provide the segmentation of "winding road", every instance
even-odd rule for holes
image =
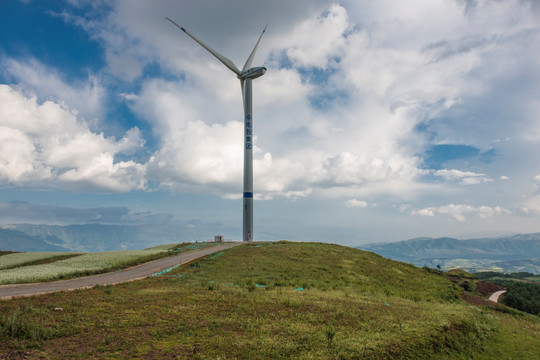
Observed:
[[[499,299],[499,297],[503,294],[507,292],[507,290],[502,290],[494,293],[490,296],[488,300],[492,301],[497,303]]]
[[[167,269],[176,265],[184,264],[207,255],[221,251],[242,244],[241,242],[234,242],[217,245],[199,250],[192,251],[152,261],[119,271],[74,279],[50,282],[27,284],[22,284],[6,285],[0,286],[0,300],[10,299],[16,297],[23,297],[60,291],[70,291],[78,289],[90,288],[97,285],[110,285],[142,279],[160,271]]]

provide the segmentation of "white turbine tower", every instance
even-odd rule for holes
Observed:
[[[236,74],[241,83],[244,112],[244,163],[243,186],[243,241],[251,242],[253,239],[253,159],[252,155],[253,139],[252,94],[252,80],[264,75],[267,69],[264,67],[251,67],[259,43],[266,29],[266,26],[263,30],[251,53],[246,61],[242,70],[239,70],[231,60],[220,54],[198,39],[184,28],[180,26],[168,17],[166,19],[179,28],[213,55],[227,67]]]

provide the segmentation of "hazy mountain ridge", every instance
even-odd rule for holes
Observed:
[[[520,234],[506,237],[494,238],[487,238],[460,240],[446,237],[440,238],[418,238],[391,243],[380,243],[358,246],[359,249],[370,251],[395,260],[412,263],[418,266],[426,265],[434,267],[438,265],[444,268],[461,268],[471,271],[491,270],[504,272],[525,271],[536,273],[540,273],[540,232],[531,234]]]
[[[59,247],[51,244],[39,238],[34,237],[23,232],[16,230],[0,228],[0,250],[19,251],[46,252],[65,251],[64,247]]]
[[[42,225],[19,224],[15,225],[0,225],[0,250],[19,251],[102,251],[136,249],[140,249],[166,243],[179,243],[199,238],[213,238],[213,233],[205,233],[194,227],[172,224],[113,225],[95,224],[68,225],[64,226],[56,225]]]
[[[378,243],[359,246],[356,248],[372,251],[388,257],[398,257],[402,259],[439,258],[461,258],[468,259],[481,258],[499,260],[510,260],[520,258],[540,258],[540,233],[533,234],[521,234],[508,237],[459,240],[457,239],[445,237],[441,238],[418,238],[391,243],[386,243],[382,244]]]

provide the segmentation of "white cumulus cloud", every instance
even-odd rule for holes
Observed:
[[[474,206],[466,204],[449,204],[438,207],[430,207],[412,211],[411,214],[415,215],[432,217],[436,214],[450,215],[456,220],[460,222],[466,221],[468,215],[475,215],[482,219],[485,219],[491,217],[503,215],[510,215],[512,211],[498,206],[493,207],[487,206]]]
[[[87,123],[81,120],[71,110],[50,100],[40,104],[34,96],[29,96],[7,85],[0,85],[0,125],[2,141],[0,147],[0,175],[3,180],[17,185],[59,188],[81,191],[92,189],[99,191],[108,191],[121,192],[145,188],[145,166],[132,161],[116,161],[115,156],[119,154],[129,154],[144,145],[139,129],[135,128],[128,131],[124,137],[118,140],[91,131]]]
[[[9,74],[21,86],[37,97],[39,101],[49,100],[59,104],[63,104],[77,112],[79,116],[84,118],[88,121],[92,121],[103,118],[105,111],[103,103],[106,93],[105,89],[96,75],[89,75],[87,79],[70,84],[63,80],[61,70],[48,67],[44,65],[36,59],[30,59],[26,61],[19,61],[9,58],[0,58],[0,64],[3,68],[3,71]]]
[[[486,174],[472,172],[470,171],[463,171],[455,169],[442,169],[440,170],[421,170],[420,173],[425,174],[429,174],[449,180],[458,180],[459,184],[466,185],[473,185],[486,183],[493,182],[493,179],[486,176]]]
[[[345,202],[345,206],[348,208],[364,208],[368,206],[368,204],[366,201],[354,199],[350,199]]]
[[[347,11],[342,5],[334,4],[323,14],[314,19],[309,19],[305,20],[294,28],[290,36],[285,39],[281,45],[285,48],[288,56],[293,62],[295,66],[325,68],[329,65],[334,65],[332,62],[335,57],[341,55],[345,42],[343,35],[349,27],[349,23]]]

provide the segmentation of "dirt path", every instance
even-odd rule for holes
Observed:
[[[186,263],[209,254],[214,253],[242,244],[238,242],[236,243],[226,243],[206,248],[200,250],[192,251],[156,260],[119,271],[74,279],[50,282],[27,284],[4,285],[0,286],[0,300],[18,297],[30,296],[47,293],[61,291],[69,291],[78,289],[89,288],[98,285],[109,285],[142,279],[162,270],[167,269],[176,265]]]
[[[506,290],[502,290],[494,293],[490,296],[488,300],[492,301],[497,303],[499,299],[499,297],[503,294],[507,292]]]

